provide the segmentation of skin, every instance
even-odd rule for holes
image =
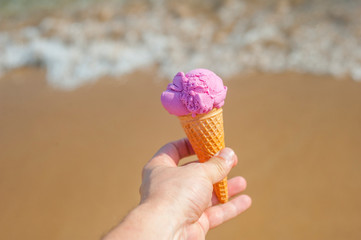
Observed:
[[[237,216],[251,206],[251,198],[246,195],[237,195],[246,189],[246,180],[242,177],[238,176],[228,180],[229,197],[236,196],[223,205],[219,203],[213,191],[213,184],[223,179],[238,162],[237,157],[231,148],[223,149],[206,163],[196,161],[178,167],[180,159],[194,154],[193,149],[187,139],[182,139],[170,143],[162,147],[145,166],[142,173],[142,183],[140,190],[141,200],[139,205],[127,215],[123,221],[105,236],[104,240],[128,239],[132,240],[145,239],[180,239],[193,240],[204,239],[209,230]]]

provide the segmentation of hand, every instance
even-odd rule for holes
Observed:
[[[227,203],[218,205],[218,201],[213,191],[213,184],[223,179],[237,163],[238,159],[232,150],[228,148],[223,149],[206,163],[200,163],[196,161],[178,167],[179,161],[183,158],[194,154],[193,149],[187,139],[182,139],[163,146],[145,166],[142,175],[142,184],[140,189],[141,199],[139,206],[130,213],[120,225],[109,234],[107,239],[204,239],[209,230],[238,215],[251,206],[251,198],[246,195],[239,195]],[[235,177],[228,181],[229,196],[231,197],[246,189],[246,180],[241,177]]]

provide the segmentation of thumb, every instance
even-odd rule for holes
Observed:
[[[212,183],[213,184],[218,182],[225,178],[230,171],[235,162],[237,157],[236,156],[233,150],[229,148],[224,148],[214,156],[208,161],[202,164],[206,172],[207,176],[211,179]]]

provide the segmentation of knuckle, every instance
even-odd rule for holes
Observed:
[[[226,171],[224,167],[224,165],[222,161],[224,160],[220,158],[218,158],[214,161],[214,165],[216,169],[217,174],[220,176],[226,175]]]
[[[146,175],[147,175],[151,172],[152,168],[148,162],[147,165],[146,163],[142,170],[142,179],[144,179]]]
[[[223,159],[218,157],[214,157],[214,158],[210,164],[208,165],[203,165],[202,163],[202,166],[206,175],[211,179],[218,178],[227,174],[223,162],[224,161]]]
[[[143,180],[144,179],[147,171],[147,165],[145,165],[142,170],[141,176]]]

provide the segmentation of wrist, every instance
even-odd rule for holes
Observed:
[[[154,202],[148,201],[150,202],[144,202],[139,205],[129,213],[121,223],[109,234],[110,238],[105,238],[106,240],[125,239],[135,240],[138,239],[147,239],[151,240],[155,239],[159,240],[164,239],[172,239],[176,232],[179,227],[177,221],[170,208],[159,202],[155,201]]]

